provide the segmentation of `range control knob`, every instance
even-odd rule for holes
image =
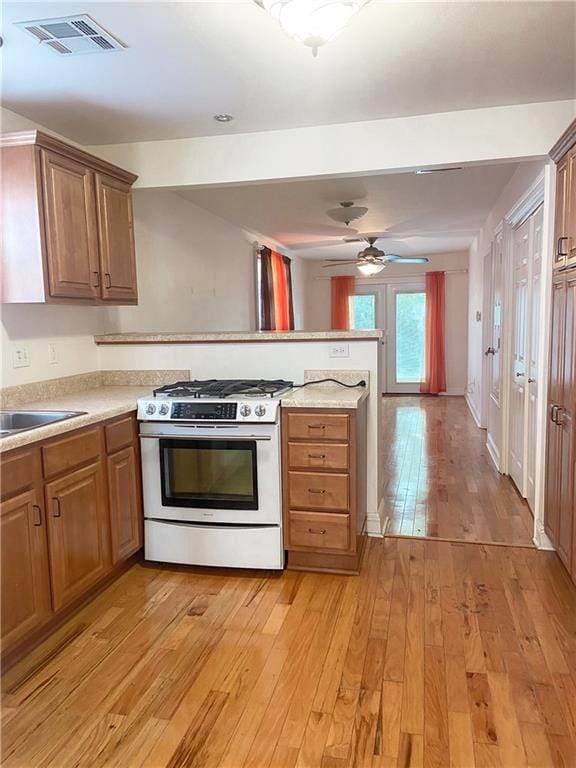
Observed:
[[[257,417],[262,417],[265,415],[266,411],[266,407],[263,405],[257,405],[255,409],[255,413]]]
[[[240,407],[240,415],[243,417],[249,417],[252,411],[250,406],[245,404]]]
[[[149,403],[146,407],[146,414],[151,415],[152,415],[156,412],[156,408],[155,404],[151,403]]]
[[[165,403],[160,406],[159,410],[159,414],[164,416],[168,414],[170,409],[168,404]]]

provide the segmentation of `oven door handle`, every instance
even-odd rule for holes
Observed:
[[[248,441],[252,440],[257,441],[270,441],[273,439],[269,436],[245,435],[227,435],[217,434],[208,436],[204,435],[183,435],[161,434],[144,434],[140,433],[140,438],[151,439],[160,439],[191,440],[197,440],[216,441],[220,440],[227,441]]]

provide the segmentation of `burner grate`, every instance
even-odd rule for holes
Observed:
[[[210,380],[198,380],[187,382],[178,382],[158,388],[153,393],[155,397],[212,398],[225,398],[235,395],[241,395],[249,397],[273,397],[285,392],[292,388],[293,382],[284,380],[246,379],[237,379],[225,380],[214,379]]]

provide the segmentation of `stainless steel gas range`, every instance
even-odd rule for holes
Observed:
[[[152,396],[138,401],[142,463],[145,528],[145,558],[154,561],[210,566],[283,569],[279,416],[280,396],[292,388],[292,382],[249,380],[211,380],[178,383],[156,390]]]

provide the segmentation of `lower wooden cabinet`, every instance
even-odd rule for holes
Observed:
[[[358,573],[365,537],[366,513],[366,401],[356,409],[282,409],[283,466],[284,540],[288,568],[349,573]]]
[[[1,572],[1,598],[2,638],[4,646],[12,646],[28,634],[36,630],[50,618],[52,612],[48,563],[48,550],[46,532],[46,524],[39,492],[34,488],[0,503]]]
[[[85,601],[90,594],[112,576],[112,571],[142,547],[142,518],[140,464],[135,419],[131,416],[83,429],[2,455],[0,464],[2,499],[0,504],[1,564],[1,635],[3,659],[10,663]]]
[[[131,446],[107,457],[108,475],[108,487],[111,531],[112,553],[112,562],[115,564],[125,559],[141,548],[142,544],[142,516],[140,495],[140,477],[139,458],[135,447]]]
[[[50,565],[53,608],[57,611],[71,603],[106,574],[110,567],[110,526],[105,489],[104,469],[101,462],[96,462],[47,484],[45,491],[50,551]]]

